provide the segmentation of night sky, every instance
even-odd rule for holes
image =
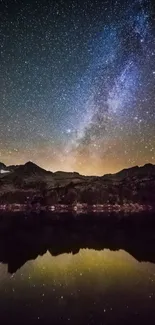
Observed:
[[[118,171],[123,168],[148,163],[155,163],[155,9],[152,1],[134,0],[83,1],[11,0],[0,0],[0,161],[9,164],[20,164],[30,160],[49,170],[77,171],[83,174],[101,174]]]

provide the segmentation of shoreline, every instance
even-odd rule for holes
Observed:
[[[103,213],[108,212],[129,212],[133,213],[135,212],[152,211],[154,210],[153,206],[149,205],[144,205],[136,203],[128,203],[120,205],[118,204],[113,204],[115,205],[109,204],[98,204],[94,205],[80,204],[68,205],[60,204],[44,206],[38,205],[32,206],[34,205],[20,204],[17,203],[13,204],[8,204],[10,203],[6,204],[0,205],[0,212],[5,212],[3,211],[10,212],[23,212],[34,211],[39,212],[43,211],[52,212],[61,212],[59,213],[72,212],[82,213],[93,212],[99,212]]]

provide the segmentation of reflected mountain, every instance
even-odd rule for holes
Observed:
[[[112,228],[102,225],[102,226],[88,223],[86,227],[81,223],[77,225],[72,224],[68,227],[53,225],[41,227],[34,229],[15,229],[4,234],[1,234],[0,239],[0,262],[8,265],[8,273],[14,273],[25,264],[28,260],[35,260],[40,255],[44,255],[48,250],[53,257],[61,254],[68,253],[77,254],[79,250],[85,248],[99,250],[110,249],[111,251],[124,250],[134,257],[137,260],[141,262],[143,261],[148,262],[155,263],[155,238],[154,229],[148,231],[145,229],[118,227]]]

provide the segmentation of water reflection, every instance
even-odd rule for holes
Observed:
[[[140,229],[139,232],[135,229],[108,229],[103,227],[88,225],[86,229],[82,224],[79,228],[77,225],[65,228],[60,226],[48,226],[37,229],[22,229],[9,231],[9,233],[1,234],[0,239],[0,262],[8,265],[8,273],[14,273],[26,263],[27,261],[36,259],[39,255],[43,255],[48,251],[52,257],[66,253],[78,254],[81,248],[86,248],[93,249],[97,251],[106,249],[110,249],[112,251],[124,250],[134,257],[139,261],[146,261],[155,263],[155,241],[154,230],[148,232],[144,230]]]
[[[154,231],[143,231],[119,229],[114,230],[96,226],[88,225],[86,229],[81,226],[68,228],[53,226],[40,228],[36,230],[23,230],[11,232],[0,237],[0,298],[1,302],[0,309],[0,320],[2,324],[71,324],[75,325],[98,324],[146,324],[149,319],[149,324],[155,324],[155,263],[155,240]]]

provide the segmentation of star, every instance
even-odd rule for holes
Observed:
[[[22,164],[30,160],[44,168],[53,171],[59,170],[74,171],[87,175],[102,175],[106,173],[114,173],[121,169],[130,167],[134,165],[142,165],[149,162],[155,163],[154,155],[150,149],[155,147],[155,97],[154,93],[155,85],[155,28],[153,0],[129,1],[114,0],[112,5],[106,1],[92,0],[81,3],[58,1],[56,5],[46,0],[21,2],[17,0],[15,5],[7,1],[1,1],[1,9],[2,13],[0,31],[1,36],[0,53],[0,69],[1,73],[0,102],[0,154],[2,162],[8,165]],[[152,141],[151,147],[148,140]]]

